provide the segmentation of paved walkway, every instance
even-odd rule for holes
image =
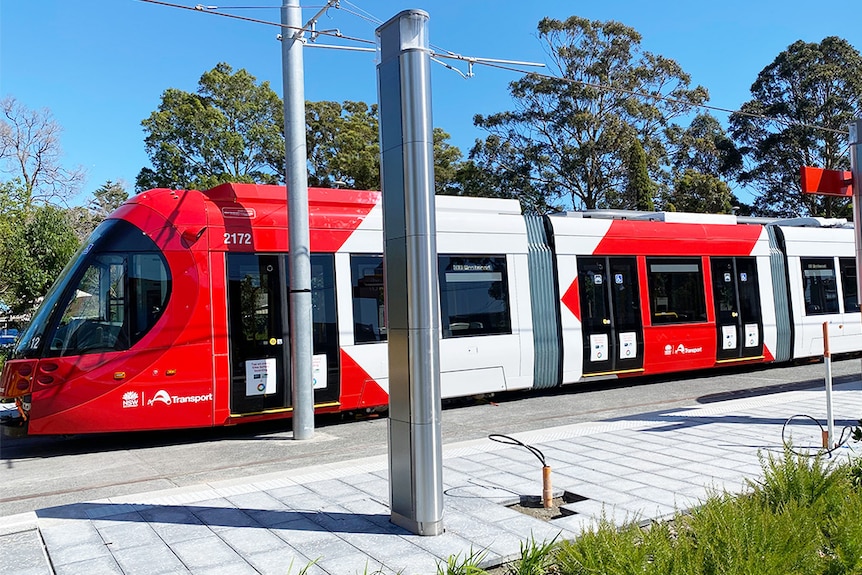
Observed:
[[[507,507],[523,497],[541,494],[541,468],[536,458],[524,449],[484,440],[444,445],[444,534],[436,537],[417,537],[389,523],[387,456],[291,470],[275,474],[50,508],[0,519],[0,574],[128,574],[192,573],[198,575],[295,574],[312,562],[307,574],[436,573],[438,564],[451,556],[482,552],[488,568],[516,557],[523,542],[575,537],[602,516],[617,522],[655,519],[698,504],[712,489],[738,491],[762,473],[758,455],[782,452],[782,426],[791,415],[807,414],[825,423],[825,395],[822,389],[787,392],[725,401],[605,421],[544,429],[516,435],[517,439],[541,449],[552,468],[555,494],[578,500],[565,506],[570,514],[546,522]],[[858,383],[835,386],[834,413],[838,430],[862,417],[862,390]],[[797,419],[788,427],[796,444],[819,444],[820,429],[809,420]],[[856,452],[844,447],[838,457]]]

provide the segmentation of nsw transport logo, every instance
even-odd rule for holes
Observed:
[[[166,390],[158,390],[152,398],[148,400],[147,404],[151,406],[157,403],[162,403],[166,405],[171,405],[172,401],[171,397]]]

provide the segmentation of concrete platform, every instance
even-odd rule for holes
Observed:
[[[297,573],[313,562],[306,573],[338,575],[372,573],[434,574],[447,557],[481,553],[486,568],[517,558],[523,542],[574,538],[603,518],[619,523],[659,519],[699,504],[712,490],[742,491],[762,474],[759,455],[781,454],[783,424],[794,414],[807,414],[825,423],[825,393],[821,390],[802,390],[731,400],[605,421],[543,429],[514,436],[542,451],[552,469],[555,494],[578,500],[563,506],[568,514],[545,521],[507,507],[527,496],[540,496],[542,475],[539,460],[525,449],[483,440],[444,445],[444,535],[433,537],[415,536],[389,522],[387,457],[381,456],[290,470],[273,474],[41,509],[33,513],[0,518],[0,574],[141,574],[188,573],[204,575],[278,574]],[[853,425],[862,415],[862,390],[859,383],[837,385],[833,394],[836,426]],[[795,433],[794,443],[812,445],[820,430],[812,421],[795,420],[786,431]],[[834,457],[855,456],[862,446],[840,449]]]

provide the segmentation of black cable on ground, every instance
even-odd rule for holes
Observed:
[[[796,414],[787,419],[783,424],[781,433],[783,446],[794,455],[808,457],[817,457],[825,454],[831,456],[832,453],[845,445],[853,437],[854,427],[848,426],[843,426],[837,442],[834,446],[828,448],[824,447],[820,447],[813,452],[809,451],[799,451],[795,449],[791,441],[785,436],[788,425],[794,420],[800,418],[807,419],[813,422],[819,427],[821,438],[827,432],[821,423],[815,418],[805,414]]]
[[[493,441],[509,445],[519,446],[525,448],[538,458],[543,467],[547,467],[545,457],[541,451],[533,446],[525,444],[522,442],[512,437],[500,434],[490,434],[487,438]]]

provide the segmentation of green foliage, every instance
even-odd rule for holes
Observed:
[[[822,527],[829,541],[824,553],[828,561],[828,567],[823,572],[829,574],[855,574],[862,573],[862,520],[862,498],[859,493],[859,486],[857,482],[852,488],[845,491],[841,500],[840,512],[834,514],[826,518]],[[851,465],[858,468],[858,459]]]
[[[445,194],[457,187],[457,174],[461,164],[461,153],[459,148],[452,145],[448,142],[450,135],[442,129],[435,127],[433,133],[434,172],[435,180],[435,194]]]
[[[298,570],[297,575],[306,575],[311,567],[315,565],[321,558],[317,558],[309,562]],[[287,575],[292,575],[294,563],[294,559],[292,558],[287,570]]]
[[[109,180],[93,192],[93,196],[86,207],[80,206],[69,208],[67,212],[67,218],[75,232],[80,242],[85,241],[98,225],[128,199],[128,195],[122,183]]]
[[[542,200],[530,202],[535,206],[550,206],[561,202],[565,208],[594,208],[607,206],[609,200],[620,207],[635,207],[636,201],[617,201],[628,180],[627,160],[633,139],[640,140],[645,153],[648,172],[655,182],[665,179],[661,167],[667,154],[665,131],[674,118],[689,111],[690,106],[681,102],[701,103],[709,98],[703,87],[689,88],[690,78],[675,61],[640,50],[641,36],[637,31],[618,22],[591,21],[574,15],[564,21],[546,18],[538,24],[539,36],[560,79],[531,74],[510,84],[510,91],[515,101],[515,110],[475,118],[475,124],[489,131],[496,141],[477,145],[470,154],[480,168],[491,173],[508,170],[527,176]],[[634,92],[669,97],[665,100],[634,96]],[[500,189],[492,195],[506,193]]]
[[[565,574],[594,574],[717,575],[856,574],[862,571],[862,493],[852,479],[852,469],[859,464],[852,461],[842,466],[826,464],[821,458],[807,459],[786,450],[782,457],[769,456],[761,459],[764,480],[750,483],[751,493],[739,496],[714,494],[688,514],[677,514],[673,520],[644,527],[629,525],[619,529],[603,520],[575,541],[560,542],[556,566]]]
[[[127,200],[129,196],[123,183],[108,180],[93,193],[93,197],[88,206],[91,213],[100,221],[104,219],[123,204]]]
[[[329,101],[306,102],[307,144],[309,163],[309,185],[323,187],[342,187],[377,190],[380,186],[380,166],[378,110],[376,105],[369,106],[363,102],[346,101],[341,104]],[[436,193],[452,193],[457,189],[456,174],[460,165],[461,153],[459,149],[448,142],[450,135],[440,128],[433,128],[435,188]]]
[[[549,198],[533,183],[532,164],[524,154],[524,150],[515,148],[511,141],[505,140],[492,133],[483,141],[478,139],[470,153],[470,159],[460,165],[455,175],[456,185],[444,192],[445,194],[478,197],[514,198],[519,200],[523,212],[529,214],[540,214],[556,211],[557,207],[548,204]]]
[[[376,105],[369,106],[363,102],[346,101],[342,104],[330,101],[306,102],[307,146],[309,162],[309,185],[321,187],[346,187],[360,189],[380,189],[379,170],[378,118]]]
[[[575,541],[564,541],[560,545],[557,557],[562,573],[574,575],[596,574],[600,573],[609,575],[637,573],[663,575],[674,573],[674,568],[672,539],[667,526],[660,524],[644,529],[631,525],[619,529],[603,519],[596,527],[585,533]]]
[[[727,496],[712,498],[684,521],[685,529],[680,547],[687,547],[688,563],[698,571],[683,571],[697,573],[718,573],[762,575],[785,575],[789,573],[818,573],[823,563],[819,554],[824,542],[815,519],[799,501],[790,501],[780,510],[771,510],[760,505],[756,498],[732,498]]]
[[[82,169],[66,169],[61,163],[62,151],[59,138],[62,130],[48,110],[30,110],[11,96],[0,100],[0,172],[5,176],[0,182],[0,268],[0,315],[15,314],[28,311],[46,291],[77,247],[78,241],[70,224],[73,220],[70,211],[56,207],[58,203],[63,204],[74,195],[83,177]]]
[[[532,536],[529,542],[520,544],[520,556],[506,572],[510,575],[543,575],[554,572],[555,553],[559,534],[550,541],[544,541],[538,544]]]
[[[671,152],[670,157],[673,174],[679,174],[690,171],[725,179],[737,176],[742,168],[742,155],[716,118],[707,113],[700,113],[691,122],[687,128],[672,126],[666,131]]]
[[[849,215],[849,201],[832,197],[802,194],[799,173],[800,166],[811,165],[831,169],[848,169],[847,142],[846,130],[849,124],[862,115],[862,55],[844,39],[832,36],[824,39],[819,43],[794,42],[759,73],[751,88],[752,99],[743,105],[740,112],[732,115],[730,121],[732,134],[741,145],[748,164],[738,179],[741,183],[751,185],[759,191],[755,206],[759,214],[781,216],[814,215],[831,217]]]
[[[785,446],[783,457],[779,459],[771,454],[767,457],[759,456],[765,477],[760,481],[749,481],[749,485],[755,488],[752,496],[764,507],[776,511],[792,502],[796,502],[804,506],[816,506],[827,500],[829,496],[843,478],[841,474],[833,472],[833,465],[826,462],[823,456],[819,454],[813,457],[794,454],[790,446]]]
[[[633,139],[630,145],[626,163],[627,175],[625,193],[625,205],[633,206],[635,210],[654,211],[654,198],[657,188],[650,178],[647,166],[647,159],[643,147],[638,139]]]
[[[28,312],[48,290],[79,246],[79,242],[67,218],[64,210],[50,205],[36,207],[29,216],[17,219],[16,224],[22,226],[11,235],[4,251],[9,267],[4,269],[2,294],[5,302],[14,314]]]
[[[691,169],[687,170],[675,179],[673,190],[666,195],[665,202],[665,208],[669,211],[679,211],[703,213],[731,213],[733,205],[733,195],[728,184],[715,176],[698,172]]]
[[[141,123],[146,133],[145,146],[153,167],[144,167],[137,176],[136,187],[138,191],[156,187],[205,189],[224,182],[280,183],[284,181],[283,103],[266,82],[259,83],[245,69],[234,72],[228,64],[221,63],[201,77],[197,94],[170,88],[163,93],[160,107]],[[306,102],[306,141],[308,161],[309,185],[321,187],[347,187],[359,189],[378,189],[380,185],[378,115],[377,106],[354,101],[336,102]],[[440,129],[434,128],[435,182],[438,192],[451,188],[461,155],[459,150],[447,142],[450,136]]]
[[[487,555],[487,551],[474,551],[471,549],[470,553],[465,555],[463,558],[459,554],[449,557],[446,563],[439,563],[437,569],[437,575],[487,575],[487,571],[480,567],[481,563]]]
[[[200,77],[197,94],[171,88],[164,92],[158,109],[142,122],[146,135],[145,148],[154,169],[145,168],[139,173],[136,184],[138,190],[159,187],[206,189],[227,181],[240,182],[277,183],[281,178],[284,156],[283,131],[283,107],[280,99],[270,87],[268,82],[257,83],[256,78],[243,69],[234,72],[228,64],[220,63]]]

